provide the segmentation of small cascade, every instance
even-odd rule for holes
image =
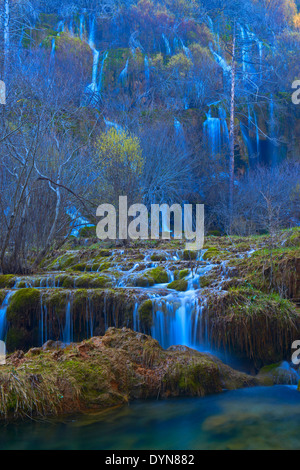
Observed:
[[[207,147],[208,147],[210,156],[214,158],[221,155],[227,151],[229,142],[229,135],[225,111],[220,107],[218,110],[218,117],[212,117],[212,111],[210,107],[209,112],[206,120],[204,123],[204,136]]]
[[[223,69],[224,74],[228,75],[231,71],[231,66],[227,64],[226,60],[223,58],[217,53],[214,50],[211,43],[210,42],[209,47],[211,52],[215,59],[215,60],[219,66]]]
[[[103,55],[103,57],[101,63],[99,78],[98,87],[98,92],[100,93],[102,90],[103,81],[104,65],[106,60],[108,56],[108,51],[106,51]]]
[[[71,217],[72,221],[70,225],[72,228],[71,235],[76,237],[80,236],[79,235],[80,230],[84,227],[93,227],[93,224],[92,224],[85,218],[81,216],[81,215],[75,207],[72,207],[67,210],[67,214]]]
[[[148,91],[150,87],[150,72],[149,61],[147,56],[145,56],[144,60],[145,70],[145,74],[146,90],[148,93]]]
[[[83,40],[84,36],[84,25],[85,19],[84,14],[81,14],[80,17],[80,39]]]
[[[121,72],[119,76],[119,82],[122,83],[123,87],[125,85],[127,81],[128,73],[129,59],[127,59],[124,69]]]
[[[90,295],[88,295],[86,306],[86,323],[87,339],[92,338],[94,335],[94,316],[93,303]]]
[[[183,50],[185,54],[188,58],[192,60],[192,55],[190,49],[186,46],[185,45],[182,39],[180,39],[182,47]]]
[[[248,105],[248,125],[240,124],[242,134],[244,142],[246,146],[248,153],[250,167],[256,167],[259,161],[260,157],[260,137],[258,125],[256,112]]]
[[[166,54],[169,55],[171,55],[171,50],[169,41],[165,34],[163,32],[162,36],[165,46],[166,50]]]
[[[48,314],[47,307],[43,302],[43,297],[41,294],[40,306],[41,310],[40,314],[39,331],[39,336],[40,346],[41,346],[48,341]]]
[[[177,142],[178,146],[183,149],[187,148],[186,147],[186,141],[184,132],[183,127],[179,120],[176,118],[174,118],[174,125]]]
[[[134,331],[140,331],[140,322],[138,310],[139,308],[139,303],[135,303],[134,309],[133,312],[133,327]]]
[[[60,21],[57,26],[57,29],[58,33],[66,31],[65,30],[65,23],[64,21]]]
[[[63,329],[62,338],[62,342],[67,345],[74,341],[73,340],[73,326],[72,305],[72,297],[70,296],[67,303],[66,313],[64,331]]]
[[[50,70],[53,69],[55,59],[55,55],[56,45],[55,38],[52,38],[51,52],[50,57],[50,64],[49,66]]]
[[[117,131],[121,131],[123,130],[121,126],[118,124],[112,121],[107,120],[105,117],[103,117],[104,119],[105,124],[107,128],[109,128],[114,127]]]
[[[4,341],[6,336],[7,326],[6,312],[9,305],[10,301],[11,298],[14,293],[15,292],[11,291],[6,294],[6,295],[2,304],[0,308],[0,341]]]
[[[151,336],[159,342],[165,350],[171,346],[181,345],[203,351],[209,349],[209,344],[208,340],[209,336],[207,329],[206,323],[202,316],[204,306],[196,295],[196,291],[191,290],[184,293],[174,294],[173,293],[166,297],[152,300],[153,308],[153,326],[151,330]]]

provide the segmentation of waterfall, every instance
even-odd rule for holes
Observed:
[[[148,91],[150,86],[150,71],[148,58],[146,55],[144,60],[145,68],[145,75],[146,87],[146,91]]]
[[[209,349],[209,341],[208,343],[209,334],[206,322],[203,318],[203,312],[204,304],[202,305],[196,295],[196,291],[191,290],[184,293],[176,294],[172,294],[162,299],[153,299],[153,326],[151,330],[151,336],[159,342],[161,346],[165,349],[169,348],[170,346],[181,345],[203,351]]]
[[[186,56],[190,59],[192,59],[192,55],[188,47],[184,45],[184,43],[182,39],[180,39],[182,47],[183,50]]]
[[[90,23],[90,30],[88,42],[89,46],[91,49],[93,53],[93,65],[92,78],[92,82],[90,86],[89,87],[90,89],[93,93],[97,92],[97,75],[99,59],[99,51],[96,49],[95,44],[95,18],[94,16]]]
[[[99,77],[98,88],[99,93],[101,92],[102,88],[102,84],[104,68],[105,60],[106,60],[108,56],[108,52],[106,51],[103,55],[103,57],[101,63],[100,73]]]
[[[57,30],[59,32],[57,33],[64,32],[65,28],[65,23],[64,21],[60,21],[57,26]]]
[[[6,314],[10,301],[11,298],[14,293],[15,292],[11,291],[6,294],[6,295],[2,304],[0,308],[0,341],[4,341],[6,336],[7,324]]]
[[[227,64],[227,62],[218,54],[214,51],[211,43],[210,42],[209,47],[211,52],[219,66],[222,68],[225,74],[229,74],[231,71],[231,66]]]
[[[255,167],[259,161],[260,153],[260,138],[257,120],[257,116],[255,111],[248,105],[248,126],[246,126],[241,123],[240,126],[242,134],[243,139],[248,151],[249,163],[250,167]],[[252,118],[252,112],[254,118]]]
[[[139,307],[139,303],[136,302],[134,307],[133,314],[133,327],[134,331],[140,331],[140,323],[138,309]]]
[[[182,125],[178,119],[174,118],[174,125],[177,142],[178,146],[182,148],[183,149],[185,149],[186,145],[186,143],[184,131]]]
[[[56,45],[55,38],[52,38],[51,52],[50,57],[50,65],[51,67],[54,63],[55,57],[55,53]]]
[[[129,59],[127,59],[124,69],[122,70],[119,76],[119,82],[120,82],[124,85],[125,85],[127,80],[128,72]]]
[[[104,117],[103,116],[105,124],[107,128],[109,128],[114,127],[117,131],[121,131],[123,130],[121,126],[118,124],[114,122],[108,120]]]
[[[212,117],[212,112],[210,107],[207,117],[206,121],[204,123],[204,136],[207,147],[208,147],[210,156],[214,158],[219,155],[222,155],[228,147],[229,141],[229,135],[225,111],[221,108],[218,109],[218,117]]]
[[[80,39],[83,40],[84,30],[84,14],[81,14],[80,17]]]
[[[168,39],[163,32],[162,36],[165,46],[166,50],[166,54],[169,55],[171,55],[171,51],[170,44]]]
[[[86,323],[87,339],[92,338],[94,335],[94,320],[93,303],[89,293],[88,296],[86,306]]]
[[[48,341],[48,315],[47,306],[43,304],[43,299],[41,294],[41,313],[40,317],[39,330],[40,344],[41,346]]]
[[[62,336],[62,342],[67,345],[73,342],[73,328],[72,307],[72,301],[71,294],[67,304],[66,312],[65,325]]]

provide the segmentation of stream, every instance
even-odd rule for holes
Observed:
[[[136,402],[126,406],[100,413],[49,420],[45,422],[25,422],[9,424],[1,428],[0,449],[14,450],[18,449],[25,450],[76,450],[158,450],[162,449],[177,450],[266,449],[270,450],[289,449],[300,450],[299,431],[300,410],[298,393],[296,387],[282,386],[267,388],[258,388],[227,392],[219,395],[195,399],[176,399],[165,401]]]

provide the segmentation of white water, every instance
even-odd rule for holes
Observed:
[[[2,304],[0,308],[0,341],[4,341],[5,340],[7,325],[7,321],[6,317],[7,309],[9,305],[10,301],[11,298],[14,293],[15,292],[11,291],[6,294],[6,295]]]

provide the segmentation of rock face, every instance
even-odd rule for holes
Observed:
[[[200,353],[185,347],[174,347],[164,351],[155,340],[148,336],[124,328],[120,330],[111,327],[103,337],[96,337],[78,344],[73,344],[64,349],[61,344],[48,343],[42,348],[35,348],[26,354],[18,352],[9,357],[6,365],[0,369],[0,388],[2,392],[0,400],[0,415],[2,419],[13,417],[45,416],[62,413],[71,413],[120,405],[135,399],[162,398],[184,396],[203,396],[220,392],[224,389],[234,389],[258,385],[257,379],[235,371],[212,356]]]

